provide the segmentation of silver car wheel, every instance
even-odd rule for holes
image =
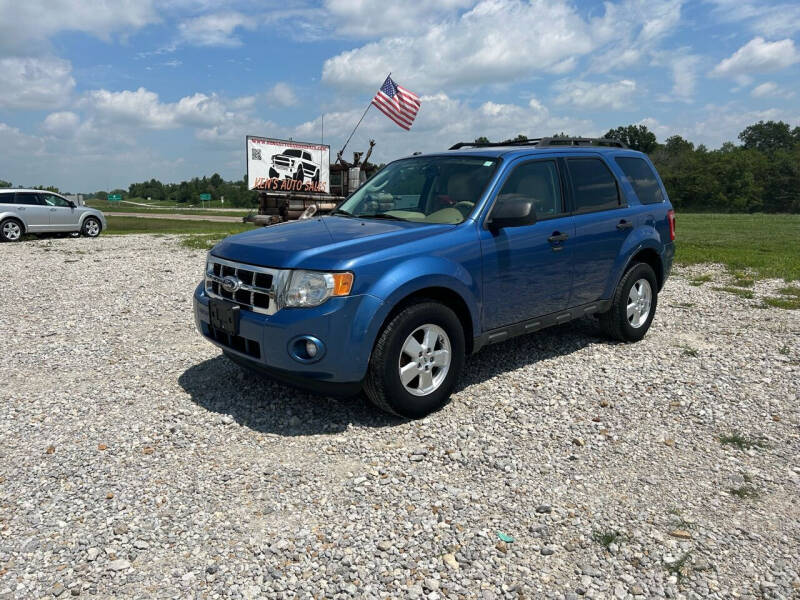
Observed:
[[[16,221],[10,220],[3,224],[2,230],[4,238],[10,241],[17,241],[21,237],[22,231],[20,225]]]
[[[640,328],[647,320],[650,313],[652,302],[652,289],[650,283],[647,279],[643,278],[636,281],[630,289],[627,302],[627,319],[632,328]]]
[[[409,335],[403,344],[398,364],[400,379],[406,391],[415,396],[425,396],[430,394],[440,387],[448,374],[451,362],[451,344],[447,333],[439,326],[432,324],[426,324],[419,327]]]
[[[98,222],[94,219],[89,219],[86,223],[84,227],[84,233],[89,237],[96,237],[100,232],[100,226]]]

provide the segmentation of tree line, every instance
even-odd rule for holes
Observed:
[[[740,146],[728,141],[718,149],[710,150],[702,144],[697,145],[676,134],[659,143],[654,133],[643,125],[627,125],[608,130],[605,137],[622,141],[632,149],[648,154],[658,170],[673,204],[679,210],[703,212],[747,212],[800,213],[800,127],[791,128],[786,122],[761,121],[745,128],[739,135]],[[247,189],[246,176],[236,181],[226,181],[215,172],[211,177],[196,178],[178,183],[163,183],[155,179],[130,185],[127,190],[118,189],[110,192],[137,198],[170,201],[176,203],[197,203],[201,194],[211,194],[213,201],[224,197],[226,205],[251,207],[256,205],[256,193]],[[107,199],[107,192],[101,191],[93,195],[102,199]],[[478,137],[475,143],[489,143],[488,137]],[[526,141],[528,137],[520,134],[511,141]],[[10,182],[0,180],[0,187],[12,187]],[[557,138],[571,137],[562,132],[551,136]],[[59,190],[50,185],[42,189]]]
[[[246,176],[236,181],[225,181],[217,172],[210,177],[192,178],[191,180],[178,183],[163,183],[155,179],[139,183],[132,183],[126,192],[127,196],[156,200],[164,200],[179,203],[199,203],[200,194],[210,194],[212,199],[217,201],[224,197],[225,203],[235,207],[244,206],[248,207],[256,205],[256,193],[247,189]]]
[[[604,137],[621,141],[630,148],[648,154],[661,176],[672,204],[679,210],[702,212],[747,212],[800,213],[800,127],[791,128],[786,122],[760,121],[745,128],[738,136],[741,146],[726,141],[719,149],[710,150],[701,144],[697,145],[676,134],[659,143],[654,133],[643,125],[627,125],[608,130]],[[527,139],[523,134],[507,141],[523,141]],[[486,136],[475,139],[475,143],[488,143]],[[550,136],[556,138],[572,137],[562,133]]]

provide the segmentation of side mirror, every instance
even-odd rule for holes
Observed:
[[[68,201],[69,207],[73,209],[76,208],[76,204],[73,201],[69,200]]]
[[[488,222],[489,228],[493,230],[498,230],[502,228],[523,226],[530,225],[536,222],[536,218],[533,208],[532,199],[521,197],[499,197],[490,215]]]

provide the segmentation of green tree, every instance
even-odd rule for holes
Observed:
[[[13,187],[12,183],[4,180],[0,180],[0,188],[9,188]]]
[[[744,148],[749,149],[754,149],[769,153],[779,150],[791,150],[800,140],[800,128],[790,129],[790,125],[782,121],[767,121],[763,120],[744,129],[738,136]]]
[[[674,135],[666,139],[664,146],[667,153],[671,155],[678,155],[684,152],[690,152],[694,150],[694,144],[679,135]]]
[[[626,144],[629,148],[650,154],[656,148],[657,144],[656,136],[643,125],[629,125],[627,126],[622,126],[609,130],[604,137],[618,140]]]
[[[479,136],[481,137],[476,138],[474,142],[476,144],[486,144],[490,143],[489,139],[488,138],[484,136]]]

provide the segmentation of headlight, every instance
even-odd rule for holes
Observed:
[[[349,295],[353,282],[353,274],[348,272],[340,273],[328,273],[313,271],[296,270],[292,272],[291,279],[286,294],[286,307],[312,307],[320,305],[332,296],[344,296]]]

